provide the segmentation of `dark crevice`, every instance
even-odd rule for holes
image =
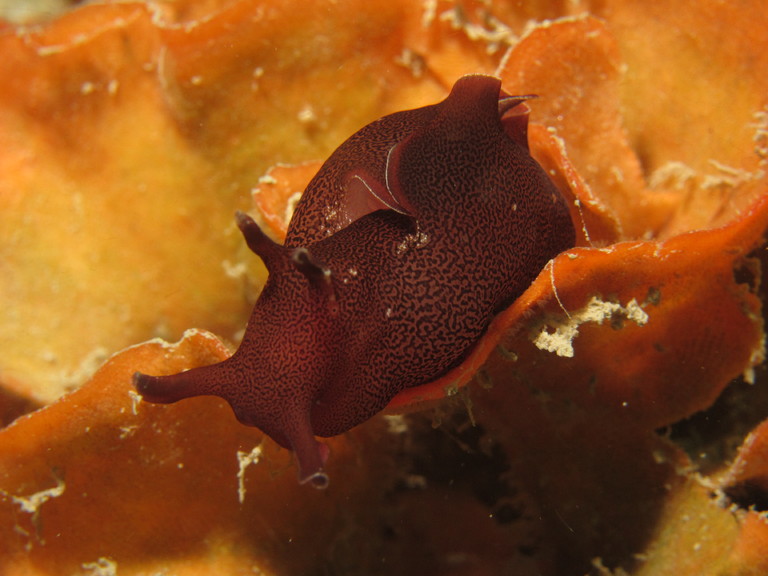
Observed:
[[[0,385],[0,428],[6,427],[19,417],[31,412],[41,407],[41,405],[31,400],[13,392],[8,388],[4,388]]]
[[[421,437],[423,450],[417,450],[410,453],[404,467],[410,474],[422,477],[431,485],[438,485],[458,489],[466,488],[482,503],[492,508],[504,499],[513,496],[514,489],[509,488],[504,480],[509,468],[505,455],[498,444],[489,444],[487,435],[482,427],[472,425],[465,410],[459,410],[452,414],[445,416],[439,427],[435,429],[422,418],[411,418],[410,427],[416,432],[415,439]]]
[[[740,508],[747,510],[753,510],[759,512],[768,512],[768,491],[767,487],[756,483],[747,481],[727,487],[723,491],[730,502]]]
[[[685,451],[702,474],[707,474],[733,461],[744,439],[768,414],[768,375],[764,364],[755,370],[756,384],[748,384],[742,377],[731,382],[713,405],[709,408],[660,431]]]

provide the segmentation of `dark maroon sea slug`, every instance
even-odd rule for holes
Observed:
[[[329,480],[323,469],[329,450],[314,438],[339,435],[380,412],[399,391],[430,382],[458,364],[483,334],[495,314],[517,299],[551,258],[574,244],[574,231],[564,199],[527,150],[527,97],[505,95],[497,78],[471,74],[460,79],[442,103],[386,116],[355,133],[333,153],[307,187],[293,215],[284,246],[271,241],[251,218],[239,212],[236,219],[249,247],[264,260],[270,276],[255,306],[239,349],[224,362],[169,376],[134,375],[136,389],[147,401],[169,403],[200,394],[224,397],[242,423],[258,427],[297,456],[300,480],[323,488]]]

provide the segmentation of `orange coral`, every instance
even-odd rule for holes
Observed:
[[[256,563],[261,569],[302,573],[312,569],[314,557],[293,553],[294,549],[320,550],[332,540],[335,527],[345,517],[335,511],[342,506],[357,508],[354,486],[377,486],[361,476],[383,473],[381,464],[374,461],[359,466],[349,443],[361,440],[360,434],[334,439],[332,446],[338,477],[349,480],[323,498],[301,488],[292,476],[289,453],[263,441],[260,431],[237,424],[226,404],[208,399],[185,403],[166,411],[141,402],[129,383],[135,369],[167,373],[222,360],[230,353],[212,335],[191,331],[178,345],[170,346],[158,341],[133,347],[115,356],[83,387],[30,417],[23,417],[3,431],[0,453],[2,480],[1,538],[6,548],[3,573],[77,573],[83,565],[103,558],[120,566],[120,573],[146,561],[143,570],[172,567],[177,574],[197,573],[185,558],[192,557],[204,562],[223,562],[221,574],[238,565]],[[293,541],[289,547],[275,534],[287,529]],[[282,529],[275,520],[285,518]]]
[[[145,573],[206,574],[336,572],[575,574],[623,569],[635,574],[761,574],[766,572],[766,423],[753,430],[730,466],[728,451],[697,475],[690,454],[656,432],[711,406],[740,374],[764,384],[763,355],[760,248],[767,226],[768,88],[765,12],[759,5],[680,1],[662,7],[631,0],[614,3],[527,3],[379,2],[344,0],[306,11],[286,2],[229,1],[87,5],[43,26],[0,28],[4,78],[0,99],[0,295],[6,308],[0,320],[0,414],[6,419],[61,398],[0,430],[0,571],[10,574]],[[248,207],[250,190],[260,217],[278,237],[283,232],[291,200],[331,149],[362,124],[391,111],[434,102],[463,73],[498,71],[508,92],[540,94],[532,106],[531,151],[570,200],[581,234],[579,245],[551,262],[520,300],[499,316],[467,361],[432,385],[401,394],[392,409],[438,400],[433,412],[378,417],[331,442],[333,484],[324,495],[296,485],[290,454],[235,421],[225,404],[205,397],[162,408],[136,402],[129,385],[132,371],[172,372],[221,359],[229,349],[209,333],[192,331],[173,346],[157,341],[113,352],[156,335],[176,339],[194,325],[236,340],[265,272],[245,254],[231,221],[233,210]],[[767,416],[764,385],[743,392],[753,426]],[[745,429],[722,425],[722,444],[740,444]]]

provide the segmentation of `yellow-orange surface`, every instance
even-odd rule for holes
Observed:
[[[768,223],[768,15],[760,2],[555,2],[340,0],[314,3],[268,0],[93,3],[37,24],[0,24],[0,435],[0,573],[9,575],[514,574],[758,575],[768,573],[768,435],[763,313],[764,238]],[[231,217],[237,208],[251,211],[275,238],[284,234],[292,203],[324,158],[357,128],[387,113],[437,102],[462,73],[496,73],[509,93],[540,95],[531,102],[530,149],[569,201],[579,245],[551,261],[520,299],[500,315],[464,363],[436,382],[400,394],[385,414],[330,442],[330,488],[322,492],[298,485],[291,454],[235,420],[226,404],[208,397],[166,406],[142,404],[131,389],[132,372],[171,373],[225,358],[236,343],[267,272],[245,248]],[[704,412],[705,434],[679,424]]]

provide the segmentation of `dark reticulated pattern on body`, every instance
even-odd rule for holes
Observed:
[[[236,354],[224,362],[171,376],[158,377],[136,374],[136,387],[148,401],[169,402],[206,393],[226,398],[240,421],[257,427],[297,454],[301,479],[323,487],[328,481],[323,469],[328,450],[313,437],[338,435],[373,416],[403,389],[428,383],[459,363],[486,330],[493,316],[520,296],[551,258],[574,244],[574,232],[564,200],[526,148],[527,111],[522,97],[510,97],[501,91],[499,79],[474,74],[458,80],[448,98],[439,104],[387,116],[361,129],[335,151],[308,186],[294,213],[284,247],[270,241],[251,218],[239,213],[238,223],[250,248],[264,260],[270,274]]]

